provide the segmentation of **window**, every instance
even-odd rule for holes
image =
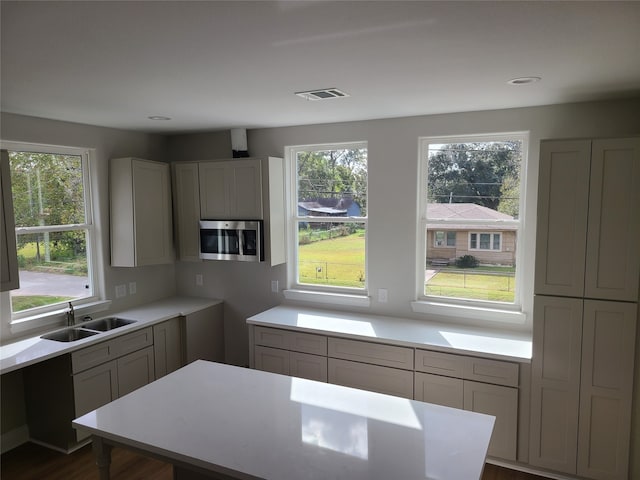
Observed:
[[[469,250],[493,250],[500,251],[501,247],[501,233],[469,233]]]
[[[291,227],[289,273],[291,287],[313,290],[353,293],[366,291],[367,172],[367,146],[363,143],[290,147],[287,154],[290,160],[292,229]]]
[[[92,255],[94,235],[88,167],[88,154],[87,150],[31,145],[7,144],[11,174],[11,186],[13,198],[20,283],[20,289],[10,291],[11,318],[20,319],[59,310],[69,301],[87,302],[95,298],[94,264]]]
[[[521,216],[521,187],[523,180],[526,133],[464,137],[422,138],[420,145],[421,170],[420,199],[420,250],[417,280],[417,296],[419,301],[444,305],[512,310],[520,308],[517,265],[519,256],[518,243],[522,231]],[[456,242],[457,234],[468,240]]]
[[[455,247],[456,241],[456,231],[434,231],[434,247]]]

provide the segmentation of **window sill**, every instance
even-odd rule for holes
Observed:
[[[285,290],[283,292],[286,299],[291,300],[324,304],[339,305],[361,307],[369,307],[371,303],[370,297],[366,295],[346,294],[312,291],[293,289]]]
[[[63,308],[13,320],[10,323],[10,330],[12,334],[20,333],[44,327],[58,324],[63,320],[68,308]],[[77,316],[80,317],[94,313],[104,311],[110,308],[111,304],[111,300],[97,301],[84,304],[74,305],[74,309]]]
[[[450,317],[454,317],[461,319],[496,322],[506,323],[514,325],[524,325],[526,322],[526,314],[518,310],[506,310],[494,308],[451,304],[446,303],[422,300],[411,302],[412,312],[421,313]]]

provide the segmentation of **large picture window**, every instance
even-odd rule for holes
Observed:
[[[523,182],[523,159],[526,141],[526,134],[501,134],[486,136],[421,138],[421,202],[420,225],[422,251],[418,267],[418,299],[431,300],[453,304],[487,304],[502,305],[506,308],[519,305],[518,276],[517,270],[519,254],[518,246],[521,234],[521,186]]]
[[[94,297],[94,268],[92,257],[93,228],[88,169],[88,152],[78,149],[52,147],[12,145],[8,150],[15,221],[20,288],[10,292],[12,318],[19,319],[58,309],[69,301],[85,302]]]
[[[291,147],[288,151],[291,162],[292,194],[292,230],[290,254],[293,280],[292,286],[323,290],[350,291],[366,289],[367,174],[367,148],[365,143],[326,145]]]

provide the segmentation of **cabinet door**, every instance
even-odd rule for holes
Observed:
[[[496,416],[495,423],[487,455],[515,461],[517,451],[518,389],[481,383],[464,380],[464,409],[471,411]]]
[[[584,289],[584,282],[587,223],[587,211],[589,190],[590,157],[591,143],[588,139],[579,141],[541,141],[538,197],[535,271],[535,293],[568,296],[582,296]]]
[[[155,380],[153,347],[148,347],[139,351],[127,355],[117,359],[118,377],[118,396],[121,397]]]
[[[114,400],[118,397],[118,391],[117,368],[116,361],[111,361],[106,363],[82,372],[73,376],[73,384],[75,408],[75,415],[78,417],[87,413]],[[77,441],[80,441],[90,436],[90,433],[79,429],[76,434]]]
[[[531,399],[531,411],[530,464],[558,471],[575,474],[576,466],[581,357],[583,300],[579,299],[538,296],[534,300],[533,343]]]
[[[19,280],[16,247],[16,240],[10,174],[10,168],[8,152],[2,149],[0,161],[0,198],[2,202],[0,209],[0,257],[1,278],[0,291],[5,291],[19,288]]]
[[[289,373],[291,376],[309,379],[318,381],[327,382],[328,375],[327,366],[327,357],[296,352],[290,352],[289,359]]]
[[[183,364],[182,339],[181,318],[175,318],[153,326],[155,377],[157,379],[180,368]]]
[[[175,217],[174,222],[175,227],[174,231],[177,242],[177,248],[178,258],[183,261],[200,261],[199,252],[200,189],[199,184],[198,164],[193,162],[173,163],[173,195]]]
[[[580,389],[580,411],[577,471],[578,475],[596,479],[609,480],[628,479],[628,471],[634,362],[634,349],[636,334],[637,305],[630,303],[584,300],[584,317],[581,384]]]
[[[637,302],[640,265],[640,188],[640,139],[594,140],[592,154],[586,266],[585,297],[599,299],[628,301]]]
[[[328,382],[334,384],[353,387],[376,392],[388,394],[411,399],[413,398],[414,376],[413,372],[404,370],[331,358],[328,358]]]
[[[184,317],[184,350],[186,363],[190,363],[196,360],[201,359],[216,362],[224,362],[225,358],[223,304],[218,304],[211,307],[189,314]]]
[[[290,352],[285,350],[276,349],[262,346],[256,346],[254,350],[255,369],[278,374],[289,375],[290,373]]]
[[[262,184],[261,165],[260,160],[251,159],[253,160],[241,160],[229,162],[231,169],[230,213],[234,219],[263,219],[262,200]]]
[[[199,183],[200,209],[201,219],[232,219],[232,213],[230,207],[231,183],[230,173],[227,167],[227,162],[200,162],[198,166],[199,172]]]
[[[463,380],[458,378],[453,378],[437,375],[415,372],[415,399],[426,402],[460,409],[464,409],[463,394]]]
[[[134,160],[132,165],[133,171],[133,177],[135,220],[136,266],[170,263],[173,261],[172,228],[169,165],[157,162]]]

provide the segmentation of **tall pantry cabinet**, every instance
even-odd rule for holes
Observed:
[[[536,253],[532,379],[530,464],[587,478],[614,480],[628,478],[635,344],[638,313],[638,285],[640,270],[640,138],[597,140],[551,140],[541,142]]]

